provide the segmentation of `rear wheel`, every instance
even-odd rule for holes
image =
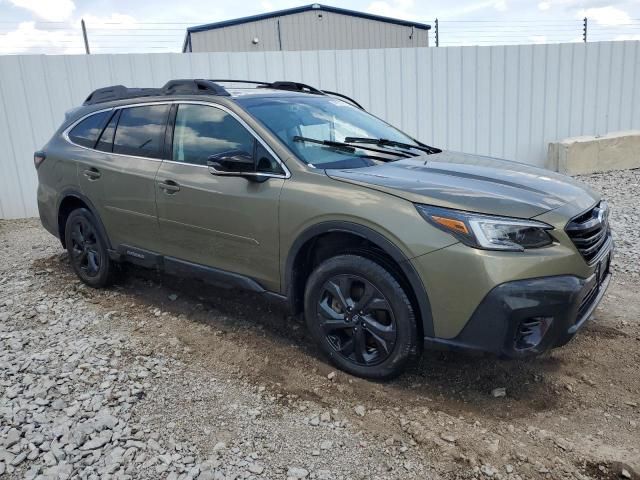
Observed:
[[[309,277],[305,292],[305,316],[307,325],[313,337],[330,360],[340,368],[355,375],[376,379],[391,378],[401,373],[417,348],[417,332],[412,305],[403,289],[394,277],[383,267],[369,259],[354,255],[341,255],[327,260],[318,266]]]
[[[72,211],[67,220],[65,228],[65,242],[69,255],[71,265],[78,277],[86,284],[95,288],[106,287],[114,282],[116,265],[110,260],[105,242],[101,235],[95,217],[86,207]]]

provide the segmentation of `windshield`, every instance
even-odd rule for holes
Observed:
[[[239,98],[238,102],[251,114],[270,130],[301,159],[312,166],[323,169],[364,167],[421,154],[419,150],[413,151],[412,146],[420,147],[415,140],[381,120],[343,101],[329,97],[308,95],[304,97],[255,97]],[[387,145],[383,147],[351,143],[353,138],[383,139],[408,145],[403,149]],[[349,148],[337,143],[347,142]]]

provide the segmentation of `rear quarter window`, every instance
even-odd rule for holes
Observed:
[[[111,113],[110,111],[106,111],[96,113],[79,122],[76,126],[72,128],[68,135],[70,140],[74,143],[89,148],[93,148],[107,120]]]

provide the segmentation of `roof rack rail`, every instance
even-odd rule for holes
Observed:
[[[110,101],[151,96],[160,96],[176,94],[205,94],[225,96],[229,96],[227,90],[223,87],[210,80],[202,79],[179,79],[169,81],[161,88],[128,88],[122,85],[116,85],[97,89],[90,94],[82,105],[91,105]]]
[[[215,79],[211,82],[228,83],[243,83],[257,85],[257,88],[267,88],[306,93],[335,96],[346,100],[363,111],[365,109],[356,101],[346,95],[336,92],[325,90],[321,90],[309,85],[303,83],[288,81],[279,81],[271,82],[247,80],[229,79]]]
[[[115,85],[96,89],[85,99],[83,105],[90,105],[120,99],[150,96],[161,95],[160,89],[154,88],[128,88],[122,85]]]
[[[161,89],[167,93],[164,94],[178,94],[182,93],[187,94],[202,93],[225,96],[229,96],[229,94],[225,88],[219,85],[212,80],[202,79],[179,79],[168,81]]]
[[[229,79],[213,79],[212,82],[229,83],[242,83],[256,85],[256,88],[265,88],[304,92],[304,93],[323,94],[322,91],[314,87],[301,83],[289,81],[279,81],[271,82],[247,80]]]
[[[246,80],[232,79],[213,79],[210,81],[218,83],[243,83],[247,84],[260,85],[264,86],[271,85],[269,82],[261,81]]]
[[[320,95],[328,95],[338,97],[346,100],[362,110],[365,110],[358,102],[343,94],[330,91],[324,91],[303,83],[288,81],[279,81],[271,82],[231,79],[176,79],[168,81],[162,88],[128,88],[122,85],[115,85],[96,89],[84,101],[83,105],[91,105],[110,101],[151,96],[160,96],[180,94],[203,94],[225,96],[230,96],[229,92],[218,83],[242,83],[256,85],[256,88],[267,88]]]
[[[302,83],[287,81],[275,81],[270,84],[268,88],[278,89],[292,91],[297,91],[305,93],[320,94],[325,94],[322,91],[314,87]]]
[[[366,110],[359,103],[350,97],[346,95],[336,92],[325,90],[323,90],[324,93],[331,96],[335,96],[346,100],[353,104],[355,106],[362,110]]]

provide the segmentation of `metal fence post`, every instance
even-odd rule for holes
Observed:
[[[438,47],[439,47],[439,25],[437,17],[435,20],[435,46]]]
[[[586,43],[587,41],[588,20],[587,18],[588,17],[584,17],[583,22],[583,42]]]

